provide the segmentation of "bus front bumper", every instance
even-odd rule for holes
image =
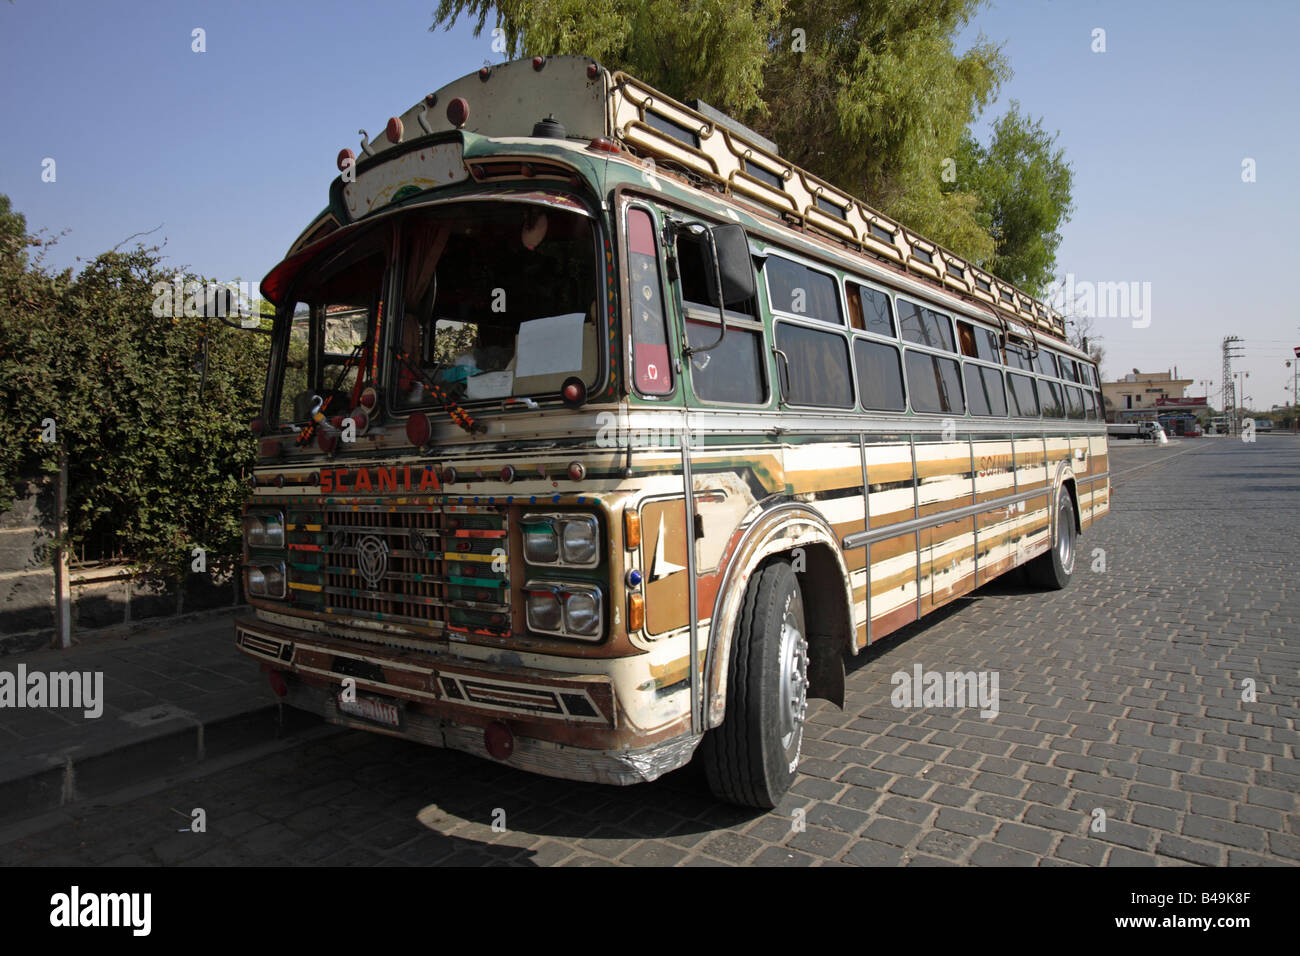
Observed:
[[[689,762],[701,738],[687,734],[644,742],[619,727],[617,699],[607,678],[595,675],[509,668],[435,654],[385,653],[385,649],[320,634],[283,628],[250,617],[236,618],[236,647],[278,676],[281,701],[317,715],[332,724],[384,734],[475,755],[530,772],[563,779],[621,785],[651,781]],[[396,717],[382,722],[344,711],[340,698],[345,686],[375,714]],[[489,751],[487,731],[507,728],[511,743],[508,755],[499,759]]]

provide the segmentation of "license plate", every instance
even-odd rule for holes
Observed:
[[[400,729],[401,725],[401,709],[394,703],[380,698],[364,695],[356,695],[355,700],[344,700],[344,692],[340,691],[337,697],[337,702],[340,712],[355,717],[383,726]]]

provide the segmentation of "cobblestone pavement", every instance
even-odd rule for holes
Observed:
[[[1082,539],[1076,578],[1064,593],[1032,593],[1013,583],[994,583],[853,661],[846,710],[819,703],[811,710],[801,776],[789,798],[771,814],[740,810],[711,800],[699,771],[691,766],[652,784],[621,789],[538,778],[470,757],[348,731],[110,807],[86,808],[58,825],[21,837],[0,837],[0,863],[375,864],[645,864],[1294,865],[1300,858],[1300,762],[1295,755],[1300,632],[1295,559],[1300,521],[1300,441],[1290,436],[1263,436],[1253,445],[1225,438],[1184,441],[1161,448],[1117,443],[1112,459],[1117,489],[1112,513]],[[987,721],[972,710],[891,707],[891,673],[986,670],[1000,677],[1000,713]],[[207,811],[207,833],[178,832],[196,806]]]

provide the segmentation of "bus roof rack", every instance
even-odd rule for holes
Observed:
[[[703,103],[688,107],[622,71],[609,75],[609,134],[633,152],[689,170],[730,195],[743,198],[784,219],[822,232],[989,306],[1058,337],[1065,338],[1065,321],[1059,313],[1026,293],[916,233],[848,193],[781,158],[772,142]]]

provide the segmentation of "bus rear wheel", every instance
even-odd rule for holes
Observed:
[[[801,747],[808,688],[808,649],[801,592],[796,575],[787,561],[777,560],[766,564],[748,584],[734,634],[728,674],[726,713],[722,724],[708,732],[701,748],[709,786],[715,795],[734,804],[770,809],[777,805],[794,782]]]
[[[1075,562],[1076,525],[1073,496],[1064,484],[1058,491],[1055,523],[1055,536],[1051,550],[1028,563],[1025,568],[1027,578],[1032,585],[1047,590],[1060,590],[1067,586],[1073,573]]]

